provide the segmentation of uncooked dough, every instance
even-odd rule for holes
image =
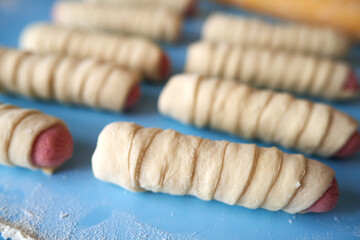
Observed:
[[[277,93],[267,90],[258,90],[237,82],[205,78],[199,75],[189,74],[182,74],[172,77],[163,90],[159,99],[158,108],[161,113],[187,124],[193,124],[199,127],[209,126],[213,128],[218,129],[249,138],[258,138],[268,142],[278,143],[307,153],[311,153],[327,157],[332,156],[344,146],[347,141],[358,129],[358,122],[351,117],[325,104],[315,103],[309,101],[298,99],[287,93]]]
[[[52,25],[44,23],[39,23],[28,26],[22,33],[20,44],[23,49],[35,52],[43,53],[65,54],[72,57],[89,58],[94,58],[103,61],[107,61],[115,63],[122,67],[130,69],[134,71],[138,71],[151,81],[156,83],[164,79],[161,72],[163,62],[162,57],[165,53],[158,45],[153,42],[143,38],[129,37],[104,33],[103,32],[85,31],[80,30],[57,25]],[[54,44],[45,44],[49,42]]]
[[[274,51],[267,49],[258,48],[249,46],[233,46],[221,43],[198,42],[191,45],[188,49],[186,61],[185,72],[192,73],[202,74],[209,77],[220,77],[229,79],[233,79],[259,87],[263,87],[288,91],[333,99],[346,99],[356,97],[360,91],[356,90],[349,91],[343,87],[348,79],[351,72],[349,65],[339,61],[333,61],[299,53],[290,53],[279,50]]]
[[[6,90],[11,92],[25,95],[31,97],[46,99],[55,99],[64,102],[80,104],[85,104],[92,107],[114,111],[123,111],[126,101],[132,89],[140,81],[140,74],[123,69],[115,64],[102,62],[98,60],[90,59],[79,59],[63,56],[38,54],[17,50],[0,48],[2,54],[0,54],[0,86]]]
[[[108,182],[114,183],[132,191],[148,191],[169,193],[175,195],[193,195],[204,200],[209,200],[213,199],[230,204],[235,204],[251,208],[263,208],[274,211],[283,210],[292,213],[297,213],[305,210],[311,206],[322,196],[332,183],[335,173],[331,168],[319,162],[306,158],[301,155],[288,155],[275,148],[261,148],[253,145],[230,143],[226,141],[213,141],[193,136],[183,135],[170,129],[164,130],[156,128],[144,128],[133,123],[125,122],[118,122],[107,125],[99,136],[97,146],[92,158],[92,166],[95,177]]]
[[[258,19],[235,16],[218,13],[214,13],[206,20],[203,29],[202,36],[204,40],[212,42],[224,42],[236,45],[251,45],[256,47],[260,47],[272,49],[280,49],[308,53],[330,57],[338,57],[346,55],[350,45],[350,40],[346,35],[329,28],[314,27],[309,25],[299,24],[274,24]]]

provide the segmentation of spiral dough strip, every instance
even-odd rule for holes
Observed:
[[[65,124],[59,119],[32,109],[23,109],[12,105],[0,103],[0,125],[2,126],[0,129],[0,164],[8,166],[19,166],[30,169],[36,169],[40,168],[34,165],[32,161],[32,155],[33,145],[38,136],[44,131],[54,126],[60,125],[65,128],[67,128]],[[49,173],[53,171],[53,168],[42,168],[43,171]]]
[[[358,90],[348,90],[343,87],[348,78],[351,71],[346,63],[332,61],[325,59],[299,54],[291,54],[287,52],[279,51],[274,51],[250,47],[231,46],[226,44],[214,44],[206,42],[198,42],[189,47],[186,63],[186,71],[190,73],[199,73],[208,76],[222,77],[232,79],[236,79],[242,82],[257,86],[284,90],[328,98],[337,99],[341,99],[354,97],[358,95]]]
[[[249,208],[262,208],[274,211],[281,210],[291,213],[301,212],[313,205],[325,192],[331,184],[334,178],[334,171],[320,162],[308,159],[301,155],[292,155],[284,153],[276,148],[262,148],[252,145],[231,143],[226,141],[213,141],[193,136],[184,135],[172,130],[165,130],[154,128],[144,128],[133,123],[121,122],[108,125],[100,134],[95,152],[92,158],[92,166],[95,177],[105,181],[117,184],[131,191],[145,191],[162,192],[177,195],[190,194],[204,200],[214,199],[231,205],[235,204]]]
[[[341,149],[352,135],[357,132],[358,122],[349,116],[325,104],[313,103],[306,100],[298,99],[287,93],[277,93],[267,90],[258,90],[236,82],[203,78],[197,75],[185,74],[174,76],[165,87],[160,96],[158,106],[160,112],[184,123],[193,124],[199,127],[208,126],[248,138],[258,138],[268,142],[278,143],[286,147],[294,148],[303,152],[325,156],[331,156]]]
[[[170,41],[174,41],[178,39],[181,30],[182,22],[182,17],[174,12],[161,9],[151,9],[130,7],[122,6],[124,7],[102,6],[78,2],[58,2],[54,8],[54,20],[59,23],[70,26],[82,28],[99,29],[118,32],[122,32],[130,34],[134,34],[161,40]]]
[[[145,39],[117,36],[103,33],[77,30],[49,24],[38,24],[27,27],[23,32],[20,45],[27,50],[43,53],[48,53],[63,54],[76,57],[85,58],[93,58],[105,61],[113,62],[122,67],[130,69],[134,71],[138,71],[148,78],[155,82],[161,81],[163,77],[160,71],[162,62],[162,58],[165,53],[154,43]]]
[[[88,2],[101,5],[99,4],[117,5],[121,6],[126,5],[132,5],[142,7],[158,7],[172,10],[178,13],[184,14],[185,13],[191,10],[190,8],[195,1],[193,0],[178,0],[174,1],[164,0],[85,0],[85,2]]]
[[[314,54],[331,57],[337,57],[346,55],[350,46],[350,41],[345,35],[328,28],[318,28],[305,25],[295,24],[271,24],[260,20],[222,14],[212,14],[206,21],[203,30],[203,39],[213,42],[226,42],[232,44],[250,45],[272,49],[280,49]]]
[[[37,98],[44,99],[55,99],[62,102],[81,104],[113,111],[122,111],[128,95],[132,88],[138,83],[139,79],[138,74],[126,71],[112,64],[90,59],[81,60],[55,55],[40,55],[27,52],[10,49],[0,48],[0,86],[2,90]]]

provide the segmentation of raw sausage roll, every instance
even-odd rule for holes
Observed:
[[[309,209],[316,212],[328,211],[335,207],[339,193],[337,187],[333,170],[320,162],[308,159],[301,155],[292,155],[284,153],[276,148],[262,148],[252,145],[231,143],[226,141],[213,141],[193,136],[183,135],[170,129],[144,128],[133,123],[120,122],[107,125],[99,137],[97,146],[92,158],[92,166],[94,175],[99,179],[119,185],[131,191],[145,191],[162,192],[177,195],[189,194],[204,200],[214,199],[231,205],[235,204],[249,208],[262,208],[273,211],[281,210],[291,213],[305,212]],[[335,193],[328,197],[322,197],[330,192]]]
[[[315,103],[295,98],[287,93],[277,93],[267,90],[258,90],[236,82],[213,79],[205,79],[197,75],[175,75],[167,84],[159,97],[158,108],[161,113],[188,124],[194,124],[199,127],[208,126],[248,138],[258,138],[268,142],[278,143],[286,147],[294,148],[303,152],[327,157],[335,155],[348,145],[347,143],[355,138],[357,144],[344,155],[351,155],[359,149],[360,141],[358,130],[358,122],[351,117],[327,105]]]
[[[196,1],[194,0],[178,0],[174,1],[164,0],[84,0],[87,2],[99,4],[117,5],[121,6],[126,5],[130,5],[146,7],[155,7],[169,9],[176,12],[181,14],[192,15],[195,13],[196,5]]]
[[[18,166],[30,169],[41,169],[47,173],[51,173],[54,169],[62,164],[71,157],[73,149],[73,141],[70,133],[65,123],[59,119],[32,109],[22,109],[12,105],[0,103],[0,164],[8,166]]]
[[[351,98],[359,95],[359,85],[354,72],[347,64],[300,54],[292,54],[281,51],[274,51],[249,47],[232,46],[225,44],[214,44],[206,42],[201,42],[193,44],[189,47],[187,55],[185,71],[191,73],[198,73],[210,76],[223,77],[233,79],[256,86],[285,90],[303,94],[305,93],[311,95],[334,99],[342,99]]]
[[[346,55],[350,46],[350,40],[344,35],[328,28],[318,28],[297,24],[279,24],[275,25],[260,20],[221,14],[213,14],[207,19],[203,28],[203,38],[208,41],[217,42],[225,42],[233,44],[252,45],[258,47],[296,51],[331,57],[337,57]]]
[[[97,29],[140,35],[156,39],[167,41],[176,41],[180,34],[182,24],[182,20],[181,16],[171,11],[167,11],[163,9],[152,9],[128,7],[99,6],[93,4],[89,4],[78,2],[59,2],[54,6],[53,18],[55,22],[66,25],[75,27]]]
[[[17,50],[0,48],[2,52],[0,55],[0,86],[3,90],[31,97],[43,99],[55,99],[62,102],[76,103],[98,108],[114,111],[120,111],[132,105],[136,102],[140,95],[138,74],[126,71],[112,64],[90,59],[81,60],[55,55],[39,55]]]
[[[124,37],[97,32],[84,31],[72,29],[54,25],[46,24],[37,24],[29,27],[24,30],[20,41],[20,45],[27,50],[43,53],[49,53],[64,54],[72,56],[85,58],[89,57],[97,59],[116,63],[120,66],[126,68],[142,73],[149,81],[158,82],[163,80],[170,74],[170,63],[169,59],[164,51],[154,43],[145,39]]]

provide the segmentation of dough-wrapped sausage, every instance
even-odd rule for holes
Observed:
[[[59,119],[43,113],[39,111],[30,109],[22,109],[12,105],[0,103],[0,164],[8,166],[18,166],[30,169],[41,169],[47,173],[51,173],[57,167],[61,165],[71,157],[73,150],[73,142],[72,137],[65,123]]]
[[[129,7],[98,6],[96,5],[78,2],[59,2],[54,6],[53,17],[54,21],[64,25],[82,28],[98,29],[116,32],[121,32],[129,34],[141,35],[150,38],[172,42],[177,40],[179,37],[182,25],[182,17],[174,12],[163,9],[152,9]]]
[[[135,73],[125,70],[111,63],[104,63],[98,60],[88,59],[81,60],[57,55],[42,55],[11,49],[0,48],[2,52],[0,55],[0,86],[4,91],[8,91],[30,97],[45,99],[55,99],[59,101],[80,104],[113,111],[121,111],[135,104],[140,95],[139,83],[139,75]]]
[[[149,80],[153,82],[159,82],[165,79],[170,74],[170,60],[164,51],[154,43],[146,39],[114,35],[98,32],[77,30],[56,25],[44,24],[35,24],[28,27],[24,30],[21,37],[20,44],[24,49],[41,53],[47,53],[62,54],[82,58],[93,58],[118,64],[119,66],[139,72],[145,76]]]
[[[278,143],[284,146],[296,149],[306,153],[315,154],[327,157],[334,156],[344,156],[353,154],[359,149],[360,145],[357,120],[327,105],[294,98],[293,96],[287,93],[278,93],[267,90],[258,90],[238,82],[204,78],[198,75],[184,74],[175,76],[167,83],[160,96],[158,104],[158,108],[161,113],[188,124],[193,124],[199,127],[208,126],[248,138],[258,138],[268,142]],[[346,154],[342,153],[344,148],[348,148],[349,144],[355,145]],[[355,144],[351,143],[355,137]]]
[[[284,153],[276,148],[261,148],[251,144],[238,144],[225,141],[213,141],[193,136],[183,135],[170,129],[144,128],[133,123],[123,122],[109,124],[101,133],[92,160],[93,174],[99,179],[119,185],[131,191],[145,191],[162,192],[177,195],[190,194],[204,200],[214,199],[231,205],[235,204],[249,208],[262,208],[273,211],[281,210],[291,213],[306,212],[310,211],[321,212],[328,211],[335,207],[339,194],[333,170],[320,162],[308,159],[301,155],[292,155]],[[333,193],[329,197],[329,192]]]
[[[186,71],[190,73],[196,73],[203,74],[207,76],[222,77],[232,79],[236,79],[242,82],[257,86],[278,89],[316,96],[334,99],[345,99],[355,97],[359,95],[359,85],[353,70],[345,63],[299,54],[291,54],[287,52],[262,49],[251,47],[232,46],[225,44],[215,44],[204,42],[199,42],[190,46],[188,50],[186,64]]]
[[[196,9],[196,0],[178,0],[174,1],[164,0],[86,0],[84,1],[88,2],[101,5],[101,4],[124,6],[129,5],[134,6],[149,7],[153,7],[169,9],[176,12],[181,14],[192,15],[195,13]]]
[[[203,30],[203,40],[214,42],[221,42],[239,45],[247,45],[272,49],[302,52],[331,57],[338,57],[346,55],[350,46],[350,39],[345,35],[328,28],[312,27],[307,25],[295,24],[271,24],[267,22],[256,19],[249,18],[245,18],[223,14],[213,14],[205,22]]]

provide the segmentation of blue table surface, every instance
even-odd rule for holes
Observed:
[[[171,128],[185,134],[189,134],[217,140],[250,143],[250,141],[219,132],[186,126],[158,114],[156,104],[162,86],[142,84],[143,94],[140,102],[133,111],[121,114],[104,112],[87,108],[61,105],[60,103],[31,100],[18,96],[0,95],[0,101],[17,105],[26,108],[34,108],[63,119],[68,125],[74,137],[75,149],[73,157],[52,176],[48,176],[39,171],[32,171],[24,169],[0,166],[0,220],[41,239],[230,239],[360,239],[360,167],[359,154],[351,158],[343,160],[313,158],[318,159],[329,165],[335,170],[341,193],[338,205],[334,211],[322,214],[291,215],[281,212],[271,212],[264,210],[251,210],[236,206],[231,206],[215,201],[206,202],[191,196],[173,196],[165,194],[143,193],[131,193],[120,187],[94,179],[91,169],[91,157],[95,147],[98,135],[106,124],[116,121],[132,121],[147,127]],[[52,1],[46,0],[0,0],[0,45],[16,47],[19,35],[23,27],[31,22],[49,20]],[[248,13],[213,3],[199,2],[199,14],[185,21],[182,41],[176,45],[162,44],[170,56],[173,63],[173,73],[178,73],[182,71],[185,58],[187,44],[200,38],[200,30],[205,17],[214,10],[244,14]],[[360,100],[350,102],[328,103],[360,120]],[[357,45],[348,57],[360,77],[359,50]],[[263,146],[271,146],[260,142],[255,142]],[[293,151],[281,148],[288,153]]]

